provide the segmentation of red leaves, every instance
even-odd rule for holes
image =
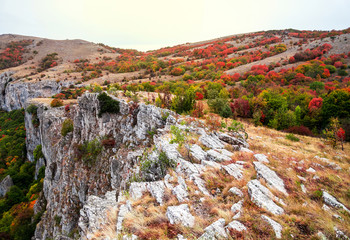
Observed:
[[[230,106],[232,113],[236,114],[237,116],[244,117],[249,117],[250,111],[249,101],[244,99],[238,98],[240,99],[236,99],[233,103],[230,103]]]
[[[196,92],[196,96],[195,99],[198,100],[202,100],[204,97],[202,93],[198,92]]]
[[[313,98],[309,103],[309,110],[310,112],[314,112],[321,108],[323,103],[323,99],[321,97],[319,98]]]
[[[342,141],[345,141],[345,130],[344,132],[343,128],[339,128],[339,129],[336,134],[338,139]]]

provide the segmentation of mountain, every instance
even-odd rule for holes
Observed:
[[[350,178],[350,146],[348,142],[350,129],[349,28],[342,31],[303,31],[288,29],[234,35],[196,43],[189,43],[147,52],[112,47],[80,40],[56,40],[8,34],[0,36],[0,117],[0,215],[0,238],[7,239],[292,239],[347,239],[350,235]]]

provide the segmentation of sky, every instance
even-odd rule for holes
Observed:
[[[311,30],[338,30],[350,27],[350,0],[213,0],[123,0],[100,0],[96,1],[90,0],[0,0],[0,35],[8,33],[56,39],[82,39],[97,43],[103,43],[114,47],[138,49],[144,51],[191,42],[203,41],[234,34],[266,30],[283,29],[289,28]]]

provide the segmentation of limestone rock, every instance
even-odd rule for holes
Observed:
[[[324,202],[328,205],[336,208],[340,208],[348,212],[349,214],[350,212],[350,210],[347,208],[334,197],[327,192],[325,191],[324,190],[322,195]]]
[[[178,179],[179,185],[178,185],[172,189],[172,193],[176,196],[179,202],[183,202],[183,201],[187,200],[188,197],[187,186],[183,178],[179,176]]]
[[[219,151],[215,149],[211,149],[211,150],[206,151],[208,160],[212,161],[221,162],[226,161],[230,161],[231,159],[232,158],[228,156],[219,152]]]
[[[265,215],[263,215],[261,216],[263,220],[264,220],[269,224],[270,224],[274,231],[277,239],[281,239],[282,237],[282,226],[278,223],[267,216]]]
[[[126,204],[121,205],[119,211],[117,219],[116,230],[117,234],[119,234],[120,233],[122,229],[122,225],[125,215],[131,211],[132,210],[131,203],[130,201],[127,201]]]
[[[263,208],[268,211],[276,215],[280,215],[284,213],[284,210],[279,206],[272,200],[274,197],[272,193],[257,180],[252,180],[247,183],[248,188],[248,192],[252,201],[253,202],[258,206]]]
[[[257,160],[262,163],[269,163],[269,161],[266,155],[262,154],[255,154],[254,156],[256,159]]]
[[[190,147],[190,151],[194,158],[195,157],[197,160],[202,161],[206,160],[207,153],[199,146],[196,144],[195,144]]]
[[[262,178],[272,187],[287,195],[289,195],[288,194],[283,181],[276,173],[262,163],[260,162],[253,162],[254,165],[257,172],[257,174],[258,178]]]
[[[238,197],[243,197],[243,192],[239,189],[237,187],[233,187],[229,189],[229,192],[233,193],[235,195],[240,196]]]
[[[9,176],[11,175],[8,175],[1,181],[0,186],[0,197],[1,197],[5,196],[7,192],[8,192],[13,185],[13,182],[11,177]]]
[[[239,232],[246,231],[247,229],[242,223],[236,220],[235,220],[231,222],[227,225],[227,229],[232,229]]]
[[[227,235],[225,229],[225,219],[221,218],[204,229],[205,231],[205,232],[202,236],[197,239],[199,240],[207,240],[218,239],[227,238]]]
[[[224,144],[217,136],[213,134],[209,135],[204,132],[200,138],[199,139],[200,142],[205,146],[212,149],[220,149],[224,148],[225,145]]]
[[[166,215],[169,220],[170,223],[173,224],[182,224],[187,227],[193,227],[195,222],[195,220],[194,216],[190,213],[189,208],[187,204],[182,204],[178,206],[169,206],[167,209]]]
[[[243,175],[243,169],[242,165],[237,164],[233,163],[225,166],[222,166],[223,169],[226,170],[227,173],[234,177],[238,180],[242,179]]]

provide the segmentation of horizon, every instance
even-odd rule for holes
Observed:
[[[240,1],[221,0],[215,2],[208,0],[196,0],[189,2],[183,0],[165,3],[159,0],[144,1],[136,0],[129,2],[125,2],[109,0],[102,0],[97,3],[91,0],[78,0],[71,2],[67,0],[53,1],[36,0],[32,2],[21,0],[3,0],[2,7],[0,11],[0,34],[15,34],[61,40],[68,39],[80,39],[96,43],[101,43],[118,48],[128,48],[146,51],[183,44],[189,42],[198,42],[238,34],[279,29],[318,30],[326,31],[347,29],[350,18],[346,11],[350,8],[350,2],[345,0],[335,0],[331,3],[325,0],[313,0],[305,2],[301,0],[289,1],[266,0],[257,2],[252,0]]]

